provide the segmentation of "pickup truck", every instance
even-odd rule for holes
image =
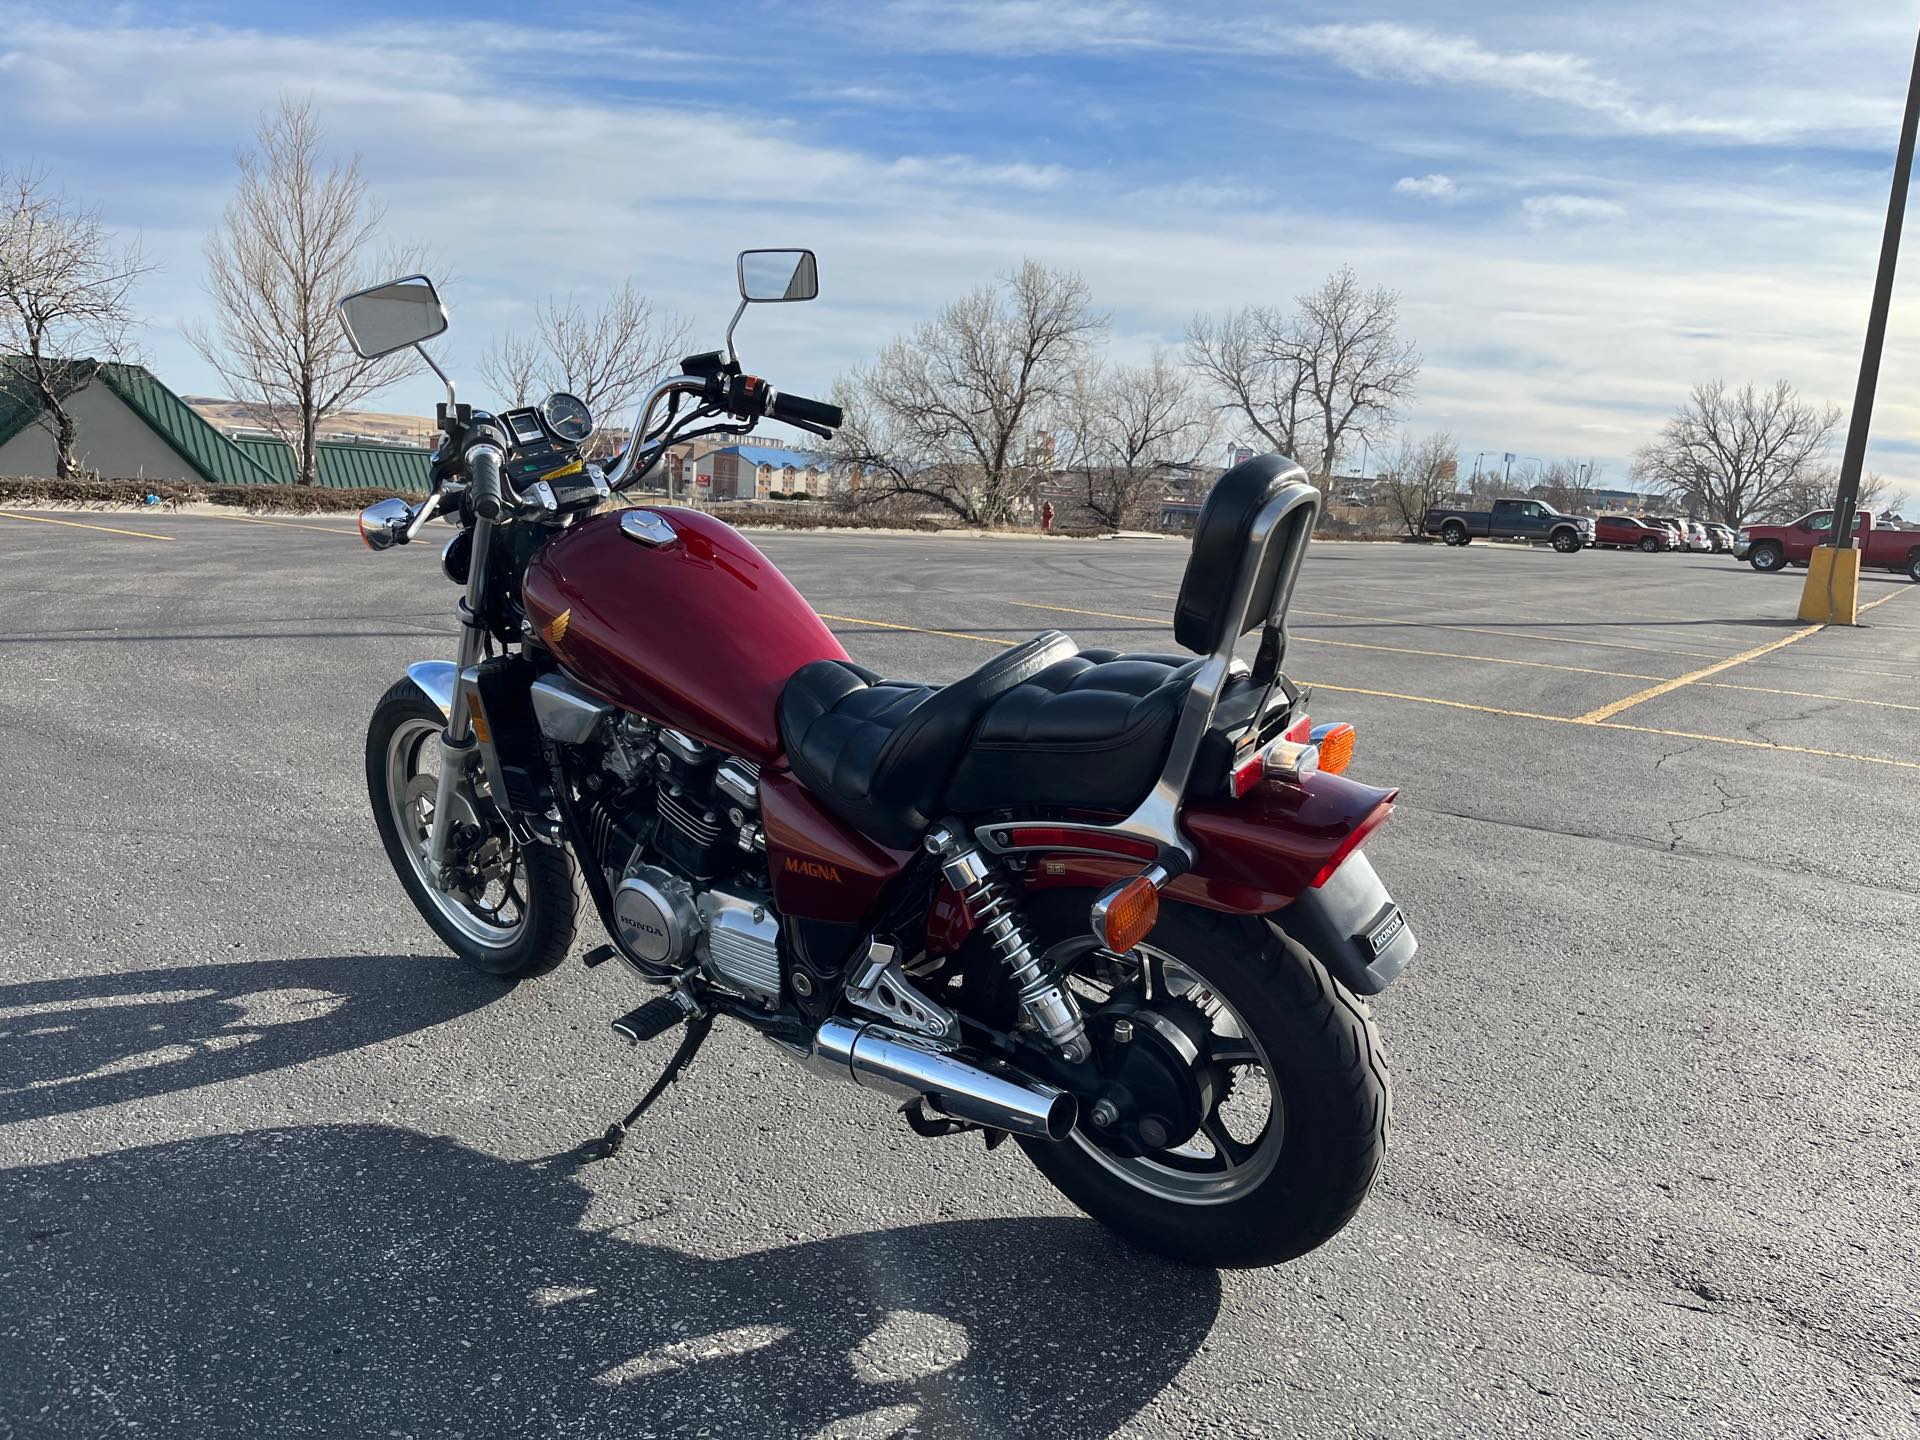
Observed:
[[[1830,543],[1834,516],[1832,510],[1817,510],[1785,524],[1752,524],[1741,528],[1736,535],[1733,554],[1761,572],[1777,572],[1791,565],[1807,565],[1814,547]],[[1855,524],[1856,540],[1862,552],[1861,562],[1863,569],[1883,569],[1903,574],[1920,583],[1920,530],[1887,528],[1876,524],[1871,512],[1858,512]]]
[[[1475,538],[1499,538],[1549,542],[1560,553],[1579,553],[1593,538],[1594,523],[1591,519],[1563,514],[1539,501],[1522,498],[1496,498],[1490,511],[1471,511],[1439,507],[1427,510],[1424,523],[1425,534],[1440,536],[1448,546],[1467,545]]]

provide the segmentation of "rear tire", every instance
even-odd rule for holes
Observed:
[[[1286,942],[1266,921],[1170,903],[1145,945],[1187,968],[1227,1005],[1264,1060],[1240,1084],[1264,1083],[1269,1095],[1269,1119],[1239,1161],[1250,1179],[1218,1196],[1177,1199],[1117,1171],[1112,1153],[1099,1147],[1085,1116],[1073,1135],[1059,1142],[1021,1139],[1024,1149],[1046,1177],[1082,1210],[1144,1249],[1190,1264],[1228,1268],[1268,1266],[1295,1258],[1325,1243],[1352,1218],[1380,1171],[1386,1149],[1391,1107],[1390,1083],[1377,1032],[1366,1009],[1314,957]],[[1073,890],[1029,897],[1029,915],[1055,919],[1044,931],[1058,937],[1062,913],[1083,925],[1089,896]]]
[[[1450,546],[1463,546],[1469,543],[1470,538],[1464,525],[1456,520],[1447,522],[1443,525],[1441,533],[1444,543]]]
[[[1920,549],[1909,555],[1905,571],[1911,581],[1920,584]]]
[[[1754,547],[1749,553],[1748,562],[1753,569],[1762,573],[1772,573],[1784,568],[1784,553],[1777,544],[1763,543]]]
[[[478,885],[478,894],[470,899],[428,885],[420,799],[431,790],[421,765],[430,758],[437,774],[439,736],[446,722],[438,707],[409,679],[402,679],[382,697],[369,724],[365,757],[369,798],[390,863],[419,913],[445,944],[477,971],[504,979],[526,978],[551,971],[564,958],[574,939],[580,889],[573,857],[564,847],[541,843],[501,845],[496,854],[509,857],[492,868],[504,871],[504,879]],[[512,837],[496,821],[479,845]],[[487,897],[498,891],[501,899],[493,912],[487,912]],[[476,809],[470,797],[462,801],[470,812]],[[481,878],[477,870],[469,870],[476,884]]]

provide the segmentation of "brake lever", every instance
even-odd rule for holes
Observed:
[[[783,419],[780,423],[790,425],[807,431],[823,438],[832,439],[835,433],[832,429],[808,421],[796,419]]]

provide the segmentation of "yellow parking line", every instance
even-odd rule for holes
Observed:
[[[17,511],[0,509],[0,517],[86,529],[110,534],[168,542],[175,540],[176,536],[151,533],[59,519],[45,516],[25,514]]]
[[[1496,628],[1468,626],[1360,615],[1344,611],[1332,612],[1312,610],[1296,606],[1290,609],[1290,614],[1342,619],[1361,624],[1443,630],[1513,639],[1532,640],[1545,643],[1628,650],[1665,655],[1676,655],[1712,659],[1721,658],[1719,653],[1672,647],[1652,646],[1620,641],[1598,641]],[[1173,595],[1155,594],[1152,598],[1177,599]]]
[[[243,523],[301,529],[318,533],[323,533],[359,539],[358,529],[350,531],[328,526],[268,519],[252,516],[228,515],[217,518]]]
[[[965,632],[957,632],[858,617],[854,617],[817,612],[821,619],[833,622],[975,641],[1008,648],[1021,642]]]
[[[1616,678],[1657,680],[1661,677],[1634,672],[1619,672],[1533,661],[1358,642],[1334,640],[1295,634],[1292,638],[1293,643],[1299,643],[1438,658],[1449,658],[1479,662]],[[1164,628],[1171,625],[1170,619],[1138,616],[1003,598],[1003,603],[1029,608],[1150,623]]]
[[[1511,717],[1632,733],[1649,734],[1758,749],[1773,750],[1916,770],[1920,770],[1920,762],[1748,738],[1731,737],[1615,721],[1501,709],[1436,698],[1332,685],[1303,679],[1297,682],[1306,688],[1432,705]]]
[[[1805,627],[1787,636],[1729,657],[1687,674],[1665,681],[1629,696],[1599,707],[1579,717],[1585,723],[1601,723],[1628,709],[1697,682],[1718,673],[1794,644],[1826,628],[1823,623]]]
[[[1714,688],[1799,698],[1812,698],[1835,702],[1920,712],[1920,705],[1908,704],[1881,700],[1778,688],[1735,684],[1729,682],[1703,681],[1703,688]]]

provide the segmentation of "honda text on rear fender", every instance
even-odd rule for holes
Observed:
[[[1393,812],[1396,791],[1351,779],[1352,727],[1314,723],[1287,672],[1287,609],[1321,501],[1299,466],[1277,454],[1252,458],[1223,474],[1201,511],[1173,622],[1184,656],[1083,649],[1057,630],[1032,637],[946,685],[886,678],[855,662],[802,596],[742,534],[698,509],[621,505],[620,495],[659,473],[669,446],[707,434],[745,434],[767,417],[827,437],[842,412],[743,372],[732,337],[749,305],[814,298],[817,262],[810,251],[746,251],[737,264],[740,300],[722,350],[689,356],[646,395],[624,448],[603,468],[585,458],[596,421],[573,396],[490,414],[446,398],[427,498],[369,507],[360,530],[375,551],[412,543],[436,520],[454,527],[443,568],[464,590],[458,658],[415,663],[376,705],[365,744],[367,785],[382,841],[407,895],[444,942],[477,969],[510,980],[551,971],[571,949],[584,903],[606,936],[585,962],[618,961],[647,997],[613,1027],[636,1042],[677,1031],[680,1047],[632,1113],[593,1143],[606,1156],[721,1018],[746,1026],[821,1075],[881,1092],[920,1136],[1011,1137],[1070,1200],[1145,1248],[1202,1265],[1272,1265],[1320,1245],[1347,1223],[1377,1175],[1388,1133],[1388,1078],[1364,996],[1382,990],[1415,954],[1415,934],[1361,849]],[[420,344],[448,324],[433,284],[416,275],[346,297],[339,313],[358,353],[373,356]]]

